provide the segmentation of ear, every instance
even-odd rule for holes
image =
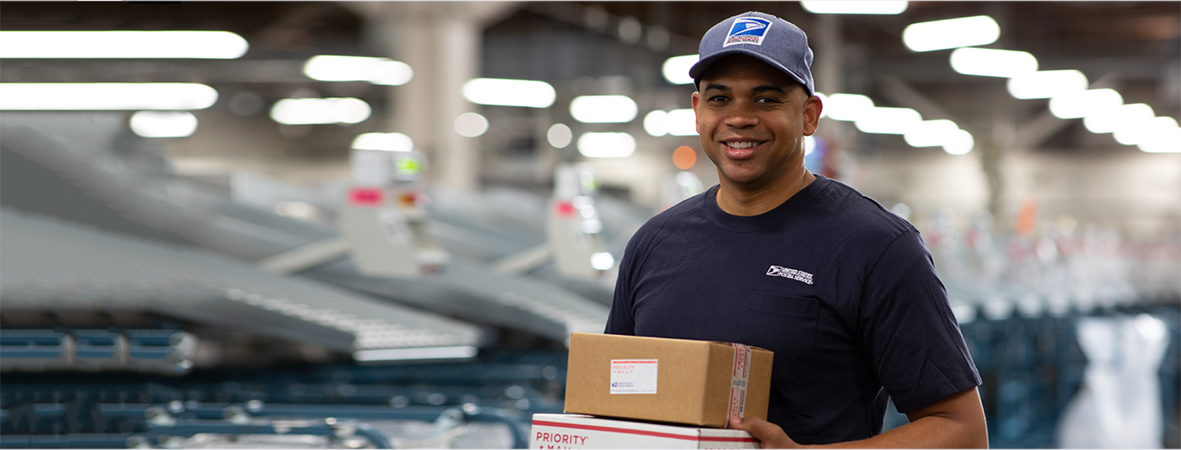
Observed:
[[[807,100],[804,106],[804,112],[803,116],[804,120],[804,135],[809,136],[815,133],[817,129],[820,116],[823,109],[823,104],[819,96],[810,96]]]
[[[700,92],[694,91],[691,98],[692,107],[694,111],[695,115],[695,127],[696,131],[700,134],[701,133],[699,116],[700,118],[699,102],[700,104]]]

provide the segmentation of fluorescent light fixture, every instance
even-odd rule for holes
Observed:
[[[678,109],[669,111],[666,117],[666,128],[669,134],[675,136],[691,136],[698,135],[696,128],[696,115],[691,107],[684,109]]]
[[[368,119],[371,113],[371,109],[367,103],[355,98],[302,98],[298,99],[282,99],[271,108],[271,118],[279,123],[291,125],[353,123],[358,123]]]
[[[366,81],[374,84],[385,85],[401,85],[410,81],[414,74],[410,66],[402,62],[391,60],[387,58],[331,55],[320,55],[310,58],[304,65],[304,74],[313,79],[320,81]]]
[[[689,71],[692,66],[698,62],[699,58],[698,54],[670,57],[662,64],[662,73],[665,80],[672,84],[678,85],[689,84],[693,83],[693,78],[689,75]]]
[[[1140,122],[1129,124],[1123,128],[1116,130],[1113,134],[1114,138],[1120,143],[1124,145],[1135,145],[1153,140],[1156,135],[1169,133],[1178,128],[1178,122],[1170,116],[1161,116]]]
[[[460,114],[454,121],[453,126],[456,132],[462,136],[469,137],[476,137],[484,134],[489,129],[489,122],[485,117],[477,113],[471,112]]]
[[[616,264],[612,254],[608,252],[597,252],[591,255],[591,264],[593,269],[603,271],[611,269]]]
[[[942,145],[945,152],[952,155],[963,155],[968,153],[974,148],[974,139],[971,134],[964,130],[961,129],[954,132],[949,136],[949,141]]]
[[[1152,135],[1141,143],[1137,144],[1140,150],[1150,153],[1181,153],[1181,129],[1176,128],[1165,130],[1161,130]]]
[[[951,55],[950,60],[951,66],[956,72],[967,75],[1002,77],[1009,78],[1036,72],[1039,64],[1031,53],[1021,51],[967,47],[954,50]]]
[[[468,81],[462,88],[462,92],[465,98],[474,103],[486,105],[546,108],[552,105],[556,98],[556,92],[550,84],[542,81],[507,79],[477,78]]]
[[[820,118],[825,118],[828,114],[828,97],[824,94],[817,92],[813,94],[821,100],[822,108]]]
[[[1052,114],[1061,119],[1083,118],[1092,114],[1115,108],[1123,104],[1122,96],[1116,91],[1112,89],[1093,89],[1072,93],[1052,98],[1049,103],[1049,108]]]
[[[636,148],[636,142],[630,134],[619,132],[604,132],[598,133],[588,132],[580,136],[577,142],[577,146],[579,153],[588,158],[622,158],[632,155]]]
[[[139,136],[151,138],[164,138],[187,137],[194,133],[198,125],[198,121],[194,115],[185,111],[141,111],[132,115],[130,119],[130,128]]]
[[[809,155],[815,151],[816,145],[816,137],[813,135],[809,136],[804,137],[805,146],[805,150],[804,154]]]
[[[1084,117],[1084,126],[1094,134],[1109,133],[1152,119],[1155,115],[1151,107],[1143,103],[1122,105],[1112,109],[1098,111]]]
[[[895,15],[900,14],[906,10],[908,5],[907,1],[872,0],[868,1],[824,0],[813,0],[811,1],[800,1],[801,6],[810,13],[817,14],[860,14],[883,15]]]
[[[567,125],[560,123],[556,123],[547,130],[547,139],[551,146],[558,148],[565,148],[572,142],[573,138],[572,130]]]
[[[592,95],[575,97],[570,103],[570,113],[575,120],[585,123],[625,123],[634,120],[638,112],[638,108],[634,100],[626,96],[620,95]]]
[[[364,133],[356,137],[353,142],[351,148],[359,150],[370,150],[400,152],[408,152],[414,150],[414,144],[411,138],[404,134],[395,132],[391,133]]]
[[[398,348],[362,350],[354,352],[354,359],[359,362],[399,361],[410,360],[466,359],[476,356],[478,349],[473,346],[451,346],[445,347]]]
[[[133,59],[137,58],[154,59],[234,59],[243,56],[249,48],[247,41],[237,34],[225,31],[0,31],[0,58],[75,59]]]
[[[906,142],[913,147],[927,147],[940,146],[951,141],[953,135],[959,128],[954,121],[940,119],[942,120],[930,120],[920,122],[909,129],[904,135]]]
[[[643,127],[648,134],[655,137],[660,137],[668,134],[668,128],[667,123],[668,113],[662,110],[654,110],[645,115],[643,122]]]
[[[0,110],[190,110],[207,108],[215,103],[218,97],[217,91],[207,85],[192,83],[0,83]]]
[[[1070,93],[1084,91],[1088,86],[1088,81],[1085,75],[1077,70],[1053,70],[1051,71],[1037,71],[1016,76],[1009,79],[1007,83],[1008,90],[1014,98],[1025,99],[1051,98]]]
[[[861,131],[866,133],[887,134],[904,134],[922,121],[921,116],[916,110],[908,108],[882,107],[874,107],[861,115],[855,122],[856,127]]]
[[[995,20],[988,16],[984,15],[915,23],[906,27],[903,32],[903,41],[906,47],[916,52],[920,52],[991,44],[999,39],[1000,31],[999,26]]]
[[[828,111],[827,116],[833,120],[848,121],[855,121],[862,115],[874,108],[874,102],[868,97],[863,95],[855,94],[834,93],[828,97],[828,103],[824,109]]]

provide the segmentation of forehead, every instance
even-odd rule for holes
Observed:
[[[705,89],[711,81],[724,81],[731,83],[745,81],[750,81],[760,85],[772,85],[780,87],[787,91],[792,87],[802,87],[802,85],[781,71],[758,59],[747,55],[732,55],[719,60],[711,65],[700,77],[700,87]]]

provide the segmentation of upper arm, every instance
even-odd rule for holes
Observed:
[[[938,428],[938,433],[944,433],[961,447],[975,447],[986,448],[988,444],[987,426],[984,412],[977,388],[973,387],[946,397],[928,405],[907,413],[908,420],[915,422],[925,418],[930,419],[941,419],[945,422],[943,426]]]

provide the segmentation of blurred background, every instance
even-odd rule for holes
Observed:
[[[717,21],[753,9],[778,15],[807,31],[825,115],[807,150],[808,169],[856,188],[922,230],[980,373],[991,446],[1002,448],[1181,448],[1181,130],[1181,2],[452,2],[4,2],[0,7],[0,349],[0,447],[324,448],[524,448],[532,413],[562,411],[568,333],[603,330],[624,245],[644,220],[718,182],[694,131],[687,69],[696,61],[698,38]],[[891,406],[886,429],[906,422]]]

